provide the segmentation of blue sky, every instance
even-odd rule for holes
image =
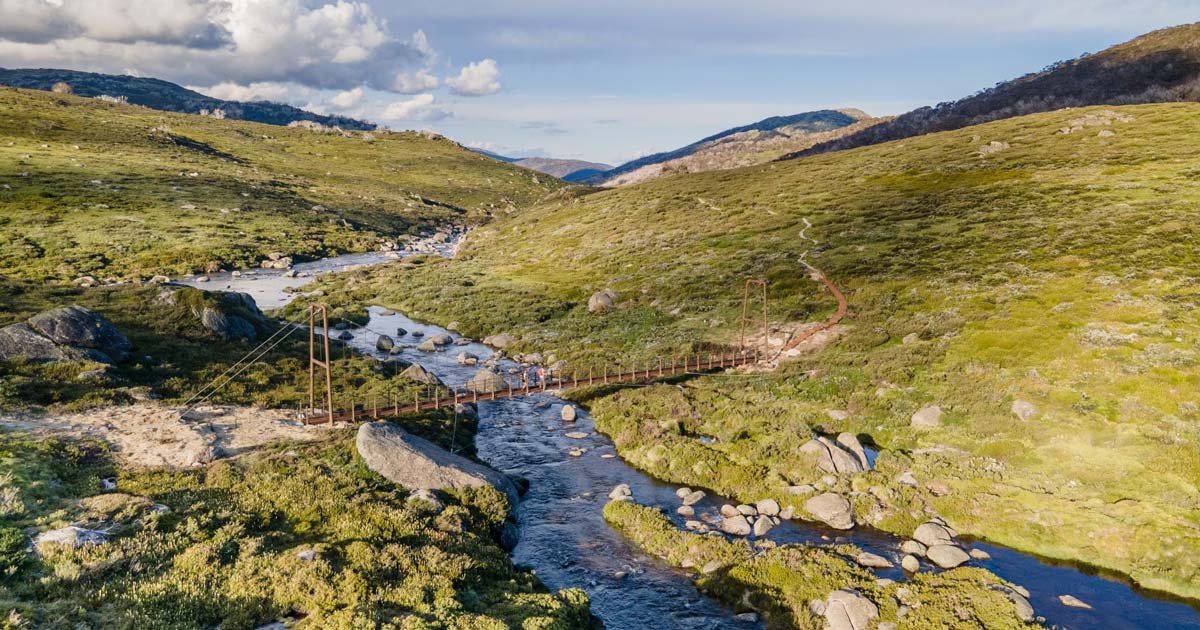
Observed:
[[[831,107],[857,107],[873,114],[891,114],[961,96],[1062,59],[1097,50],[1153,29],[1199,20],[1194,0],[924,1],[843,0],[839,2],[595,0],[585,3],[526,0],[388,2],[377,0],[0,0],[0,67],[51,66],[158,76],[225,98],[282,100],[318,111],[359,116],[396,128],[431,128],[461,142],[515,155],[547,155],[618,163],[654,151],[674,148],[717,131],[765,117]]]

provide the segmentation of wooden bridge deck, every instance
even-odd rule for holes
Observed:
[[[516,385],[502,374],[506,386],[482,391],[470,385],[446,388],[446,396],[442,395],[441,388],[435,388],[433,395],[402,404],[395,402],[391,406],[328,411],[317,410],[301,421],[309,425],[358,422],[427,411],[469,403],[515,397],[551,390],[574,389],[578,387],[625,383],[634,384],[649,383],[679,374],[709,372],[758,362],[761,357],[757,350],[701,355],[671,361],[671,365],[647,365],[644,369],[611,374],[606,370],[599,374],[592,370],[584,377],[574,372],[569,378],[547,375],[545,380],[537,385],[531,385],[528,380]]]

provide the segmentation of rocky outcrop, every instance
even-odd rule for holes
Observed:
[[[596,313],[600,313],[612,309],[615,305],[620,294],[610,289],[605,289],[592,294],[589,298],[587,306],[589,312]]]
[[[497,471],[449,452],[426,440],[408,433],[395,424],[384,422],[371,422],[360,427],[356,440],[357,451],[369,468],[395,483],[412,490],[428,490],[491,486],[503,492],[508,498],[511,505],[515,506],[519,498],[517,487],[511,479]]]
[[[838,474],[854,474],[864,470],[864,465],[856,455],[848,452],[825,437],[817,437],[801,446],[800,451],[814,455],[817,459],[816,467],[823,472]],[[865,461],[865,454],[861,460]],[[857,439],[853,443],[857,445]],[[851,437],[850,434],[843,434]]]
[[[272,324],[258,307],[253,297],[246,293],[228,292],[209,292],[197,289],[184,287],[168,287],[158,297],[160,303],[171,305],[185,305],[206,330],[226,340],[256,341],[260,333],[264,333],[271,329]]]
[[[500,349],[503,349],[512,344],[515,340],[512,335],[505,333],[493,335],[483,338],[483,344]]]
[[[848,590],[838,590],[830,593],[824,603],[824,610],[823,615],[828,625],[829,630],[866,630],[879,615],[878,607],[869,599],[854,591]]]
[[[825,493],[808,499],[804,505],[805,510],[816,519],[836,529],[851,529],[853,525],[853,519],[852,506],[847,499],[835,493]]]
[[[418,364],[412,364],[401,372],[401,376],[417,382],[429,385],[439,386],[443,385],[442,381],[435,375],[420,365]]]
[[[41,550],[48,545],[56,545],[73,549],[87,546],[103,544],[108,541],[108,534],[103,531],[88,529],[74,525],[70,525],[58,529],[46,531],[37,535],[33,542],[35,549]]]
[[[11,360],[22,357],[35,361],[47,362],[69,360],[86,360],[111,364],[128,359],[132,346],[127,337],[99,313],[83,307],[72,305],[39,313],[24,323],[13,324],[0,330],[0,360]]]
[[[1037,407],[1032,403],[1025,400],[1018,399],[1013,401],[1011,408],[1011,413],[1022,421],[1028,421],[1035,417],[1037,413]]]
[[[475,373],[475,374],[465,385],[465,390],[481,393],[489,393],[507,389],[508,385],[503,376],[488,368],[483,368]]]
[[[910,425],[914,427],[920,427],[924,428],[940,426],[943,413],[939,405],[930,405],[921,408],[911,416]]]

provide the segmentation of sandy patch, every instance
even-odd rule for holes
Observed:
[[[84,412],[36,414],[32,413],[0,414],[0,429],[26,431],[41,435],[99,438],[110,443],[118,457],[128,463],[140,466],[182,468],[200,466],[217,459],[236,456],[274,442],[283,440],[302,441],[317,439],[326,434],[324,427],[306,427],[295,421],[288,412],[235,406],[201,407],[189,413],[188,420],[180,420],[180,408],[154,403],[140,403],[132,405],[104,407]]]

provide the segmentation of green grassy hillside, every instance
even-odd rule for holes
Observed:
[[[1076,559],[1124,573],[1151,587],[1200,598],[1200,363],[1198,251],[1200,104],[1173,104],[1064,110],[782,163],[681,177],[552,202],[475,232],[460,261],[393,266],[325,283],[337,297],[376,300],[443,323],[455,319],[474,334],[507,331],[518,335],[517,349],[547,349],[582,366],[591,352],[643,357],[689,344],[735,341],[743,278],[762,275],[770,282],[773,320],[819,320],[833,310],[833,300],[803,272],[802,255],[847,292],[851,309],[840,341],[769,376],[699,378],[684,388],[648,388],[591,401],[599,422],[632,462],[666,479],[718,489],[744,499],[781,495],[784,486],[820,476],[794,452],[813,426],[852,431],[886,449],[879,470],[855,482],[893,486],[876,498],[864,492],[855,501],[879,501],[884,527],[907,535],[924,506],[933,506],[961,531],[1053,557]],[[605,286],[620,291],[621,309],[605,314],[586,313],[587,297]],[[945,410],[941,427],[923,430],[910,427],[910,414],[929,403]],[[895,486],[894,477],[909,468],[923,484],[915,490]],[[1016,399],[1031,403],[1035,411],[1022,421],[1011,410]],[[935,497],[925,483],[944,482],[951,492]],[[715,435],[717,444],[700,444],[694,435]],[[825,410],[847,410],[845,419],[834,419]]]
[[[564,185],[556,180],[486,158],[448,140],[411,133],[362,132],[330,133],[165,112],[43,92],[0,88],[0,274],[68,280],[84,275],[120,278],[202,271],[210,264],[231,267],[257,265],[269,251],[282,251],[302,260],[338,252],[369,250],[432,225],[472,223],[531,203]]]

